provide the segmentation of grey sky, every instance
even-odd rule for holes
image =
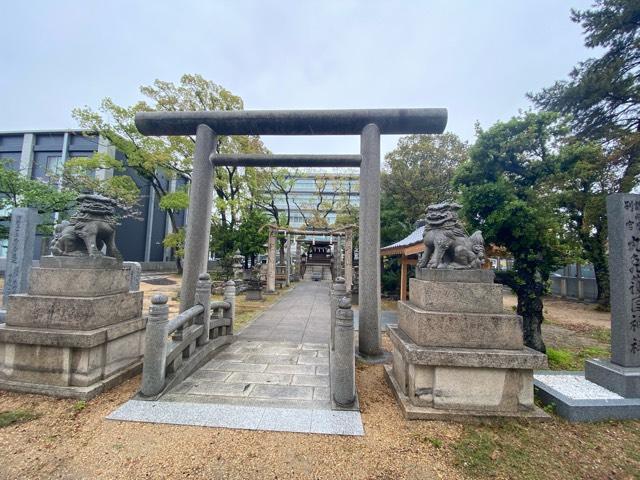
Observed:
[[[430,107],[446,107],[449,111],[448,130],[472,141],[476,119],[484,126],[509,118],[528,105],[525,92],[536,91],[567,75],[573,65],[594,53],[584,49],[580,27],[569,20],[569,8],[587,9],[591,2],[574,0],[361,1],[204,1],[86,1],[5,1],[0,9],[4,20],[0,35],[0,130],[57,129],[75,126],[70,113],[75,106],[95,106],[107,96],[124,105],[140,99],[138,87],[157,78],[176,82],[182,73],[199,73],[243,97],[246,109]],[[357,137],[264,137],[266,145],[276,153],[357,153],[359,145]],[[383,153],[394,147],[398,137],[390,136],[383,138]]]

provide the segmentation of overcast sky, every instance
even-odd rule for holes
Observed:
[[[140,100],[139,87],[156,79],[178,81],[182,73],[198,73],[243,97],[246,109],[446,107],[450,113],[447,129],[472,142],[476,120],[484,126],[509,118],[530,105],[524,96],[565,77],[576,63],[594,54],[584,48],[581,28],[569,20],[570,8],[588,9],[589,1],[567,0],[505,0],[305,1],[230,0],[170,1],[3,1],[0,35],[0,130],[59,129],[76,126],[70,114],[74,107],[88,105],[94,107],[107,95],[122,105]],[[358,153],[358,137],[264,137],[264,142],[276,153]],[[383,137],[383,153],[392,149],[397,141],[395,135]]]

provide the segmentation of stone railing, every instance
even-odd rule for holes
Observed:
[[[357,409],[355,382],[354,322],[354,314],[351,308],[350,292],[347,291],[344,278],[338,277],[330,292],[331,316],[331,332],[329,353],[330,373],[330,386],[333,409]]]
[[[141,397],[152,399],[157,397],[181,381],[210,359],[215,350],[233,341],[233,322],[235,314],[235,282],[226,282],[223,301],[210,302],[211,282],[209,274],[201,274],[198,280],[196,290],[196,304],[169,320],[168,298],[164,295],[153,295],[146,330],[141,392]]]

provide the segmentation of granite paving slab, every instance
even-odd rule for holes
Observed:
[[[311,409],[297,409],[266,407],[253,407],[219,404],[151,401],[130,400],[109,415],[107,420],[212,427],[287,432],[312,433],[320,434],[360,436],[364,435],[360,413],[351,411],[338,411]]]

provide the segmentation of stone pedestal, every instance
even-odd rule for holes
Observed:
[[[523,346],[521,317],[503,312],[501,286],[493,283],[493,272],[482,270],[442,270],[418,269],[416,278],[410,280],[410,299],[399,303],[399,324],[388,329],[394,346],[392,367],[385,366],[387,377],[398,399],[405,416],[410,419],[462,419],[474,417],[504,416],[545,418],[546,414],[534,407],[533,388],[533,370],[547,366],[546,356]]]
[[[43,257],[39,268],[32,269],[28,294],[9,295],[6,324],[0,326],[0,389],[87,399],[117,384],[140,370],[143,352],[146,319],[142,317],[142,291],[129,291],[130,273],[117,259],[106,257]]]

